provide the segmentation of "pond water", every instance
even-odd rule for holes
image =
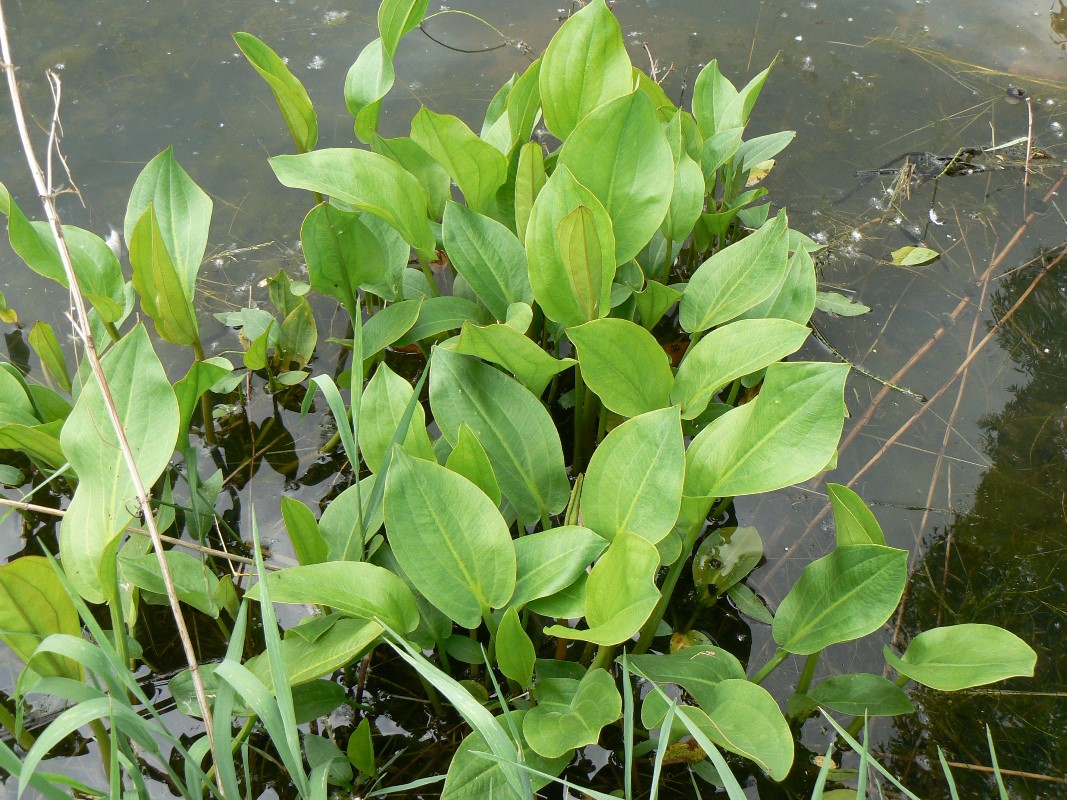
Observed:
[[[936,401],[926,404],[861,374],[851,375],[846,394],[851,418],[837,469],[825,477],[853,486],[874,508],[890,543],[912,553],[912,579],[902,613],[881,635],[827,652],[819,674],[882,669],[881,647],[938,624],[990,621],[1016,632],[1039,652],[1036,678],[953,695],[912,691],[919,714],[871,723],[871,735],[891,769],[922,796],[947,796],[937,763],[937,744],[959,763],[988,766],[985,726],[989,724],[1002,768],[1044,777],[1067,775],[1067,647],[1063,624],[1067,609],[1067,281],[1060,261],[1067,235],[1063,191],[1047,194],[1063,174],[1067,151],[1067,12],[1061,0],[915,0],[710,3],[705,0],[619,0],[615,5],[635,63],[670,71],[663,85],[674,100],[686,96],[700,67],[712,57],[737,82],[777,59],[749,132],[798,131],[767,181],[774,202],[788,207],[793,226],[830,245],[821,266],[822,288],[845,292],[873,310],[855,319],[815,315],[821,336],[842,356],[883,378]],[[354,143],[340,88],[349,64],[375,33],[376,3],[182,0],[171,2],[8,0],[5,7],[26,101],[38,126],[45,126],[52,109],[43,70],[53,68],[63,77],[63,149],[86,206],[69,194],[61,199],[64,220],[104,234],[121,224],[129,188],[144,164],[166,145],[215,202],[213,229],[199,291],[204,315],[267,299],[260,282],[282,268],[299,275],[298,231],[306,199],[277,184],[265,160],[292,147],[262,80],[238,56],[229,32],[249,30],[273,46],[305,84],[320,113],[320,148]],[[453,0],[453,7],[482,16],[508,36],[508,43],[468,18],[446,14],[404,39],[398,54],[398,80],[382,115],[384,135],[402,135],[420,103],[477,124],[494,89],[541,51],[568,9],[554,3]],[[230,482],[231,522],[249,535],[248,507],[255,503],[265,537],[286,557],[276,498],[284,492],[314,505],[332,491],[332,466],[317,458],[323,420],[278,407],[260,393],[245,427],[230,437],[221,465]],[[749,583],[775,605],[806,564],[831,549],[833,536],[821,482],[738,503],[737,520],[760,529],[768,557]],[[880,167],[904,153],[944,154],[1027,136],[1049,157],[1034,161],[1029,187],[1020,168],[949,177],[914,187],[890,209],[887,175],[862,183],[853,172]],[[3,242],[0,246],[0,288],[25,322],[42,319],[64,329],[65,293],[32,277]],[[8,110],[0,113],[0,178],[29,214],[37,211]],[[0,559],[36,551],[26,537],[50,532],[50,521],[7,516],[0,524]],[[768,631],[756,625],[723,633],[761,664],[774,650]],[[1036,778],[1010,777],[1012,797],[1067,797],[1067,784]],[[893,267],[890,252],[920,241],[943,255],[926,267]],[[831,735],[814,719],[803,729],[800,762],[824,750]],[[991,796],[987,775],[957,768],[963,796]],[[206,340],[214,353],[238,347],[234,332],[207,321]],[[3,324],[7,359],[26,361],[25,332]],[[344,336],[344,320],[321,305],[320,336]],[[807,796],[797,789],[753,785],[752,797]],[[784,667],[767,684],[783,696],[798,676]],[[184,371],[186,355],[161,343],[160,354]],[[1024,89],[1028,101],[1009,103],[1008,87]],[[829,349],[814,341],[808,355],[832,359]],[[255,472],[254,494],[240,493]]]

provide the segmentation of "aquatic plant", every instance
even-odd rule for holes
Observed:
[[[363,148],[317,149],[317,115],[307,94],[276,53],[249,33],[233,38],[274,94],[298,152],[269,160],[281,184],[313,193],[299,232],[309,280],[270,279],[269,296],[279,315],[250,308],[223,317],[244,342],[241,369],[225,357],[206,358],[199,336],[194,288],[208,239],[212,203],[167,149],[148,164],[133,187],[124,226],[133,280],[101,237],[64,225],[67,259],[47,222],[31,222],[0,185],[11,245],[31,269],[85,297],[91,307],[78,332],[103,344],[99,379],[82,363],[71,373],[50,327],[29,338],[59,390],[27,382],[13,365],[0,365],[0,448],[23,453],[36,483],[63,479],[71,491],[56,562],[24,557],[0,568],[2,638],[27,663],[15,691],[19,714],[0,717],[26,751],[20,756],[0,743],[1,766],[49,796],[62,781],[36,769],[53,745],[82,725],[95,724],[115,797],[127,785],[143,790],[134,742],[151,755],[182,796],[238,797],[241,781],[234,758],[262,726],[299,797],[324,797],[328,785],[357,786],[369,796],[387,791],[367,723],[356,728],[346,746],[298,727],[345,702],[345,689],[328,676],[386,646],[416,672],[438,714],[442,695],[472,728],[444,776],[443,797],[530,797],[620,719],[627,761],[653,751],[657,776],[668,745],[691,735],[696,774],[728,776],[719,747],[781,781],[795,765],[791,723],[823,708],[856,718],[909,713],[908,680],[948,692],[1032,673],[1036,655],[1017,636],[989,625],[956,625],[923,632],[900,654],[884,651],[897,680],[857,672],[811,683],[822,650],[877,632],[896,610],[907,580],[907,552],[887,546],[874,515],[851,490],[829,484],[837,532],[833,551],[809,565],[773,613],[744,582],[763,555],[758,531],[724,526],[734,498],[768,492],[811,479],[833,464],[844,419],[847,364],[785,360],[802,348],[817,300],[813,242],[772,211],[759,182],[793,133],[743,138],[770,66],[738,90],[711,60],[695,81],[691,110],[677,107],[654,80],[631,64],[618,23],[603,0],[594,0],[564,23],[542,56],[495,93],[478,134],[456,117],[420,109],[406,137],[385,139],[377,131],[398,42],[424,18],[427,2],[386,0],[378,13],[380,37],[365,48],[346,76],[345,99]],[[254,373],[274,393],[301,392],[304,412],[320,394],[333,418],[352,482],[320,515],[292,497],[279,502],[298,565],[269,571],[254,547],[257,582],[242,593],[211,562],[162,545],[158,533],[175,524],[172,480],[183,480],[190,499],[183,523],[193,535],[212,519],[222,477],[199,479],[192,440],[211,442],[215,399],[237,390]],[[230,643],[222,662],[179,674],[169,684],[178,708],[204,718],[204,733],[187,746],[167,728],[127,667],[140,657],[134,624],[140,606],[168,596],[213,619]],[[727,649],[665,621],[690,573],[700,603],[728,598],[755,623],[768,625],[778,649],[768,663],[744,665]],[[307,294],[333,297],[350,316],[350,368],[340,376],[311,372],[319,335]],[[30,692],[57,695],[73,704],[32,741],[22,725],[21,706]],[[144,325],[130,323],[136,303],[162,339],[193,351],[190,371],[172,385]],[[760,682],[794,655],[805,660],[785,712]],[[384,354],[397,346],[415,346],[426,360],[414,385],[391,368]],[[272,604],[319,607],[280,636]],[[249,608],[262,614],[265,650],[245,653]],[[125,533],[140,512],[159,552]],[[112,630],[101,630],[86,603],[107,605]],[[179,752],[185,771],[172,769],[159,744]],[[152,487],[155,506],[129,504]],[[634,681],[648,690],[636,714]],[[177,450],[185,469],[166,470]],[[87,671],[105,690],[81,682]]]

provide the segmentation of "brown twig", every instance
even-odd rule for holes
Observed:
[[[0,3],[0,47],[15,119],[26,160],[58,250],[76,312],[72,321],[76,334],[82,342],[91,370],[100,390],[108,416],[136,493],[139,507],[147,525],[159,564],[169,602],[191,675],[200,712],[204,721],[212,758],[216,761],[212,716],[190,636],[186,626],[151,505],[150,496],[140,474],[122,422],[118,415],[91,331],[88,313],[54,201],[55,194],[36,157],[24,115],[10,47],[2,3]],[[53,75],[49,78],[53,83],[54,96],[58,97],[58,77]],[[50,134],[49,145],[54,145],[54,135]]]
[[[161,540],[166,543],[205,555],[235,563],[254,565],[254,560],[248,557],[232,554],[226,551],[216,549],[178,538],[160,534]],[[14,509],[63,518],[67,514],[65,510],[4,498],[0,498],[0,504]],[[151,537],[150,531],[140,527],[129,526],[126,531],[142,536]],[[267,570],[277,570],[283,568],[272,564],[264,564]]]
[[[967,383],[968,371],[964,370],[961,376],[956,398],[947,422],[941,445],[933,469],[924,510],[920,522],[915,544],[910,555],[906,583],[897,612],[893,633],[890,642],[891,646],[898,646],[911,587],[911,575],[926,525],[929,519],[934,496],[944,459],[962,401]],[[968,353],[973,352],[975,339],[988,291],[989,282],[985,281],[982,286],[982,293],[973,321],[968,344]]]

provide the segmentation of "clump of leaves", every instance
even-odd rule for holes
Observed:
[[[823,708],[854,716],[907,713],[912,706],[899,685],[872,674],[840,675],[811,687],[814,660],[825,648],[877,632],[897,608],[907,577],[907,553],[887,546],[873,514],[845,487],[830,487],[837,525],[836,548],[807,567],[774,614],[743,583],[763,553],[757,531],[707,531],[736,497],[767,492],[810,479],[833,463],[845,413],[843,364],[784,360],[803,346],[817,298],[811,239],[790,228],[785,209],[773,214],[758,181],[794,133],[743,138],[770,67],[738,90],[711,60],[695,81],[691,109],[679,108],[628,57],[619,25],[603,0],[594,0],[564,23],[541,58],[498,90],[477,133],[456,117],[421,108],[404,137],[385,139],[376,130],[398,43],[425,15],[426,1],[385,0],[379,12],[380,36],[357,58],[344,84],[355,133],[369,148],[316,149],[317,116],[304,89],[270,48],[244,32],[234,38],[273,92],[299,152],[269,160],[281,184],[315,194],[300,230],[309,284],[278,276],[269,285],[278,315],[247,309],[224,318],[245,340],[244,366],[267,373],[274,389],[308,377],[318,338],[307,291],[334,297],[350,315],[352,366],[339,381],[319,373],[310,380],[330,409],[355,480],[318,517],[298,500],[282,498],[282,513],[299,564],[261,576],[244,598],[262,601],[269,650],[242,663],[238,644],[214,672],[217,716],[259,716],[303,795],[378,775],[368,729],[358,729],[345,754],[330,740],[295,732],[301,709],[324,713],[339,695],[307,688],[388,641],[473,727],[448,769],[443,797],[469,796],[490,784],[496,797],[528,797],[624,715],[625,737],[639,727],[665,745],[686,734],[720,767],[722,747],[781,781],[794,765],[789,720]],[[135,275],[130,288],[103,242],[73,228],[85,290],[115,344],[104,361],[109,378],[124,389],[121,417],[141,450],[144,475],[158,479],[203,399],[237,386],[230,361],[202,358],[193,309],[195,275],[204,251],[210,206],[167,150],[151,163],[135,186],[126,223]],[[99,397],[86,387],[74,403],[1,370],[0,446],[22,448],[45,475],[65,464],[76,488],[63,528],[61,563],[82,598],[129,606],[156,589],[151,562],[132,553],[117,559],[124,583],[114,582],[116,551],[131,517],[121,469],[101,435]],[[1033,672],[1035,653],[1010,633],[986,625],[925,631],[903,654],[885,653],[900,678],[951,691]],[[665,654],[653,648],[687,566],[708,602],[727,593],[757,623],[769,624],[779,649],[767,664],[746,666],[712,641]],[[136,296],[163,339],[195,348],[196,362],[172,387],[142,326],[120,335]],[[12,243],[34,270],[59,280],[40,223],[29,223],[4,192]],[[213,574],[197,561],[184,566],[183,601],[215,616],[237,607]],[[759,682],[794,654],[808,660],[786,714]],[[648,693],[635,720],[616,657],[626,659],[645,683],[684,689],[685,703],[672,707],[661,690]],[[381,357],[393,345],[416,345],[427,359],[414,387]],[[269,603],[321,606],[277,640]],[[543,123],[551,145],[530,138]],[[170,686],[180,704],[188,681]],[[27,621],[42,636],[49,622]],[[301,747],[314,772],[302,772]]]

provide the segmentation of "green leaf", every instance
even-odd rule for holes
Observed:
[[[299,635],[289,633],[281,643],[281,656],[288,682],[295,687],[333,673],[363,655],[376,645],[384,629],[378,623],[362,619],[340,618],[328,630],[312,642]],[[246,662],[247,669],[268,687],[273,687],[271,666],[265,652]],[[294,704],[299,696],[294,688]]]
[[[563,526],[523,536],[514,541],[517,560],[517,580],[511,606],[520,609],[531,601],[552,595],[569,587],[586,574],[586,568],[607,548],[608,542],[587,528],[575,526]]]
[[[428,208],[430,216],[436,220],[441,220],[446,203],[451,197],[451,179],[440,164],[420,146],[408,137],[384,139],[374,134],[371,143],[373,152],[381,154],[394,161],[417,178],[419,182],[428,192]]]
[[[189,431],[193,415],[197,411],[199,398],[219,381],[232,373],[233,367],[228,360],[222,357],[214,357],[200,361],[194,361],[187,374],[174,384],[174,391],[179,405],[180,413],[179,431]]]
[[[60,345],[51,326],[47,322],[37,321],[29,332],[28,340],[31,347],[37,355],[48,374],[53,378],[63,391],[69,393],[71,389],[71,382],[66,362]]]
[[[53,567],[46,558],[38,556],[21,556],[0,567],[0,638],[23,663],[28,663],[41,640],[58,632],[79,638],[81,629],[78,613]],[[33,670],[42,677],[65,677],[80,682],[83,678],[83,669],[75,660],[48,652],[34,659]]]
[[[700,163],[702,172],[708,185],[714,185],[717,170],[732,160],[740,147],[744,128],[738,127],[731,127],[714,133],[706,137],[702,147]],[[731,212],[736,213],[737,209],[733,208]]]
[[[732,527],[718,529],[710,533],[701,543],[694,556],[692,565],[694,585],[698,592],[707,592],[712,602],[746,577],[756,566],[763,557],[763,543],[757,529],[753,527]]]
[[[833,676],[813,687],[806,695],[817,705],[852,716],[893,716],[912,713],[916,710],[903,689],[879,675],[856,673]]]
[[[346,750],[346,755],[350,763],[358,769],[364,775],[373,776],[377,773],[374,749],[371,733],[369,717],[364,717],[351,735]]]
[[[191,304],[195,296],[196,277],[206,249],[212,209],[212,200],[188,175],[175,160],[172,148],[168,147],[149,162],[139,175],[131,191],[124,222],[124,237],[127,242],[132,242],[135,227],[148,207],[152,206],[164,245],[181,279],[184,294]]]
[[[371,358],[403,337],[414,325],[421,309],[422,299],[392,303],[376,313],[363,324],[363,352],[365,361]]]
[[[428,0],[383,0],[378,9],[378,25],[385,48],[390,57],[394,56],[400,39],[407,33],[420,25],[428,5]]]
[[[772,364],[768,367],[761,391],[754,400],[719,416],[695,437],[687,450],[685,495],[692,497],[722,497],[761,493],[791,485],[807,479],[824,469],[834,455],[844,421],[844,384],[849,366],[841,364],[793,362]]]
[[[60,545],[64,568],[78,592],[91,602],[102,602],[110,591],[101,582],[99,571],[113,555],[119,538],[132,519],[130,500],[137,496],[97,384],[94,378],[82,390],[74,408],[63,427],[61,441],[64,453],[79,477],[78,487],[60,527]],[[169,462],[178,436],[179,412],[177,400],[143,325],[138,325],[105,354],[101,361],[114,403],[145,487],[153,485]]]
[[[609,101],[630,93],[633,89],[632,68],[627,52],[620,25],[603,0],[593,0],[587,6],[571,16],[553,37],[542,59],[539,80],[541,100],[546,127],[560,140],[565,140],[583,118],[594,109]]]
[[[461,424],[467,423],[489,456],[501,489],[516,510],[520,524],[531,524],[546,515],[559,513],[566,506],[570,492],[559,435],[545,407],[524,387],[495,368],[469,357],[438,348],[435,352],[430,369],[430,401],[434,418],[447,440],[455,445]]]
[[[874,632],[886,622],[899,603],[907,577],[907,551],[877,545],[853,545],[836,551],[808,565],[782,602],[775,617],[772,633],[780,647],[791,653],[805,655],[817,652],[832,644],[853,640]]]
[[[487,326],[478,326],[465,322],[455,346],[456,352],[477,357],[501,365],[511,373],[537,397],[542,394],[553,376],[577,363],[573,358],[555,359],[521,332],[506,324],[498,324]]]
[[[787,238],[786,233],[788,224],[784,211],[753,234],[717,252],[701,265],[693,275],[680,302],[679,320],[683,328],[690,333],[706,330],[734,318],[771,295],[780,282],[788,266]]]
[[[505,613],[498,628],[496,638],[496,654],[498,666],[504,675],[524,687],[531,683],[536,655],[533,644],[523,628],[515,607],[510,607]]]
[[[547,181],[542,144],[538,142],[528,142],[520,148],[515,180],[515,229],[520,240],[525,242],[528,224],[533,206],[539,193]]]
[[[360,561],[365,543],[360,526],[360,500],[363,508],[362,520],[368,540],[383,524],[383,514],[380,502],[373,514],[368,513],[372,489],[376,480],[376,475],[369,475],[361,480],[358,485],[350,486],[333,499],[322,513],[319,523],[319,531],[327,547],[327,561]]]
[[[671,654],[627,656],[628,663],[646,679],[657,683],[674,684],[684,689],[699,703],[713,705],[714,698],[710,691],[721,681],[731,679],[745,679],[744,669],[740,663],[729,651],[710,645],[700,645],[681,649]],[[662,719],[667,707],[666,701],[657,700],[659,694],[652,692],[646,696],[642,710],[642,723],[648,728],[656,727]]]
[[[870,307],[856,302],[838,292],[826,292],[818,291],[816,294],[815,307],[822,311],[845,317],[858,316],[870,312]]]
[[[214,618],[218,618],[220,611],[216,598],[219,580],[199,559],[181,551],[171,550],[165,553],[174,588],[179,600]],[[167,589],[155,552],[141,555],[131,554],[123,550],[119,555],[118,562],[122,579],[147,592],[165,596]]]
[[[641,326],[627,320],[605,318],[568,329],[567,334],[577,349],[579,364],[583,377],[590,389],[598,395],[606,408],[623,416],[630,417],[670,405],[670,394],[674,384],[669,358],[653,336]]]
[[[315,110],[304,86],[290,71],[283,60],[266,44],[251,34],[243,32],[232,33],[234,41],[253,67],[266,82],[273,94],[298,151],[305,152],[314,148],[318,138],[318,125]]]
[[[259,584],[266,581],[272,603],[283,603],[324,605],[358,618],[368,620],[379,619],[391,626],[406,633],[413,631],[418,624],[419,618],[414,596],[405,583],[389,570],[365,562],[343,561],[331,561],[311,565],[291,567],[269,573],[246,593],[246,598],[258,600],[264,591]]]
[[[745,319],[779,318],[789,320],[798,324],[807,325],[816,306],[817,284],[814,263],[809,253],[801,247],[793,252],[782,280],[770,296],[741,315]],[[794,231],[790,230],[787,234],[791,241]]]
[[[359,288],[382,284],[393,285],[399,282],[400,272],[408,265],[406,248],[397,253],[384,244],[358,213],[339,210],[324,202],[312,209],[302,223],[300,237],[312,288],[321,293],[336,298],[348,311],[354,307],[354,300]]]
[[[848,487],[834,483],[827,483],[826,488],[833,510],[836,529],[836,542],[838,547],[860,544],[870,544],[885,545],[884,535],[876,518],[860,497]]]
[[[974,623],[928,629],[912,639],[903,657],[897,657],[886,647],[883,652],[888,663],[899,673],[923,685],[942,691],[954,691],[992,683],[1012,677],[1032,677],[1037,658],[1036,654],[1031,647],[1013,633],[996,626]]]
[[[467,298],[453,295],[426,298],[421,305],[419,317],[414,326],[399,340],[399,344],[404,345],[423,341],[448,331],[460,329],[467,322],[485,323],[490,316],[482,306]]]
[[[379,217],[395,229],[409,245],[428,258],[432,258],[435,242],[427,217],[428,192],[412,174],[386,156],[362,150],[332,147],[303,154],[277,156],[270,159],[270,164],[280,182],[286,186],[320,192]]]
[[[711,60],[699,73],[694,84],[692,105],[694,114],[702,134],[707,139],[720,129],[734,127],[743,127],[744,121],[735,114],[728,114],[727,111],[738,96],[736,88],[720,71],[716,60]]]
[[[383,362],[368,383],[363,393],[359,445],[365,462],[371,470],[376,472],[379,468],[403,417],[414,389]],[[434,460],[432,447],[425,429],[425,414],[421,404],[417,404],[402,445],[409,454],[429,460]]]
[[[195,310],[189,297],[185,294],[182,281],[167,251],[161,230],[158,224],[153,205],[150,203],[138,221],[128,242],[130,259],[133,270],[133,284],[140,297],[143,310],[151,317],[161,338],[174,344],[187,346],[200,341]]]
[[[796,131],[780,131],[743,142],[738,149],[734,157],[735,163],[740,163],[741,172],[745,173],[755,168],[759,165],[773,158],[787,146],[796,136]]]
[[[411,122],[411,138],[438,161],[459,188],[471,209],[479,213],[485,213],[489,208],[496,193],[507,177],[507,163],[503,154],[489,143],[482,140],[455,116],[437,114],[423,107]]]
[[[746,584],[738,583],[728,589],[726,593],[734,604],[738,611],[751,619],[761,623],[769,625],[773,624],[773,616],[766,606]]]
[[[925,247],[915,246],[904,246],[892,252],[892,263],[899,266],[924,266],[940,258],[940,254],[935,251]]]
[[[443,241],[451,262],[498,321],[505,319],[508,307],[515,302],[533,303],[533,296],[529,280],[525,250],[513,233],[501,224],[462,205],[450,201],[446,204],[443,223]]]
[[[584,117],[567,138],[559,154],[558,164],[566,167],[580,184],[592,192],[602,203],[612,221],[615,238],[615,262],[622,264],[634,258],[648,242],[663,221],[669,207],[672,194],[674,166],[671,152],[651,100],[643,92],[633,92],[603,104]]]
[[[589,575],[586,587],[585,611],[589,629],[581,630],[556,625],[545,628],[546,635],[592,642],[608,646],[622,643],[634,635],[648,619],[661,595],[654,580],[659,566],[659,555],[655,546],[639,536],[625,531],[616,535]]]
[[[682,296],[682,292],[672,287],[650,280],[643,291],[635,293],[636,306],[639,312],[642,326],[647,330],[652,330],[665,314]]]
[[[688,349],[677,373],[670,401],[681,406],[683,419],[693,419],[703,413],[713,396],[734,380],[758,371],[794,352],[804,343],[810,332],[807,327],[781,319],[741,320],[711,331]]]
[[[308,763],[313,770],[324,769],[327,783],[342,786],[350,784],[353,778],[352,769],[345,755],[332,740],[323,736],[309,734],[303,735],[303,744]]]
[[[41,425],[7,424],[0,423],[0,450],[19,450],[57,469],[66,464],[67,460],[60,445],[59,434],[63,424],[62,419]]]
[[[685,461],[681,424],[677,408],[672,407],[649,412],[628,420],[613,430],[596,449],[589,463],[581,497],[581,511],[584,524],[610,541],[621,531],[633,532],[655,545],[672,530],[680,510]]]
[[[18,321],[17,311],[8,305],[3,292],[0,292],[0,321],[9,324],[16,324]]]
[[[794,743],[788,724],[773,697],[762,687],[743,679],[726,679],[712,687],[699,710],[687,709],[691,719],[711,741],[754,762],[777,782],[783,780],[791,769],[794,756]]]
[[[3,402],[0,406],[0,423],[15,424],[34,426],[39,423],[31,396],[27,393],[27,389],[20,375],[14,367],[4,368],[9,366],[5,364],[0,369],[0,398]]]
[[[591,669],[580,681],[564,678],[549,678],[538,681],[533,690],[538,704],[527,712],[522,725],[523,733],[532,750],[547,758],[556,758],[573,749],[598,742],[601,730],[621,717],[622,701],[611,674],[604,669]]]
[[[282,322],[278,346],[277,360],[283,369],[294,370],[302,370],[312,358],[318,338],[317,327],[310,304],[304,299],[286,317]]]
[[[494,761],[489,746],[477,731],[473,731],[463,740],[450,762],[441,800],[483,800],[490,797],[494,800],[526,800],[527,796],[516,792],[508,785],[502,770],[502,764]],[[522,726],[527,710],[520,709],[507,712],[506,720],[497,724],[511,735],[512,727],[518,732],[522,763],[529,768],[545,774],[545,776],[530,775],[531,790],[536,791],[551,782],[549,776],[558,775],[572,758],[574,752],[569,750],[554,759],[546,759],[530,747],[523,736]]]
[[[549,318],[565,326],[577,325],[608,314],[610,308],[611,283],[615,272],[615,248],[610,217],[598,199],[577,181],[566,167],[560,166],[553,173],[534,203],[526,233],[526,247],[533,295]]]
[[[429,601],[463,627],[476,628],[490,609],[502,607],[513,594],[516,574],[515,552],[507,526],[494,504],[480,489],[465,478],[436,464],[412,458],[397,450],[388,474],[385,493],[385,519],[393,553],[407,575]]]
[[[393,86],[395,75],[391,57],[380,37],[366,45],[348,71],[344,86],[345,105],[355,119],[354,132],[359,140],[369,145],[377,129],[382,100]]]
[[[461,424],[458,439],[445,464],[446,468],[466,478],[477,486],[499,507],[501,500],[500,489],[487,454],[467,424]]]
[[[281,509],[282,517],[299,564],[306,566],[323,562],[327,557],[327,546],[319,531],[318,523],[310,509],[302,502],[292,497],[281,496]]]

